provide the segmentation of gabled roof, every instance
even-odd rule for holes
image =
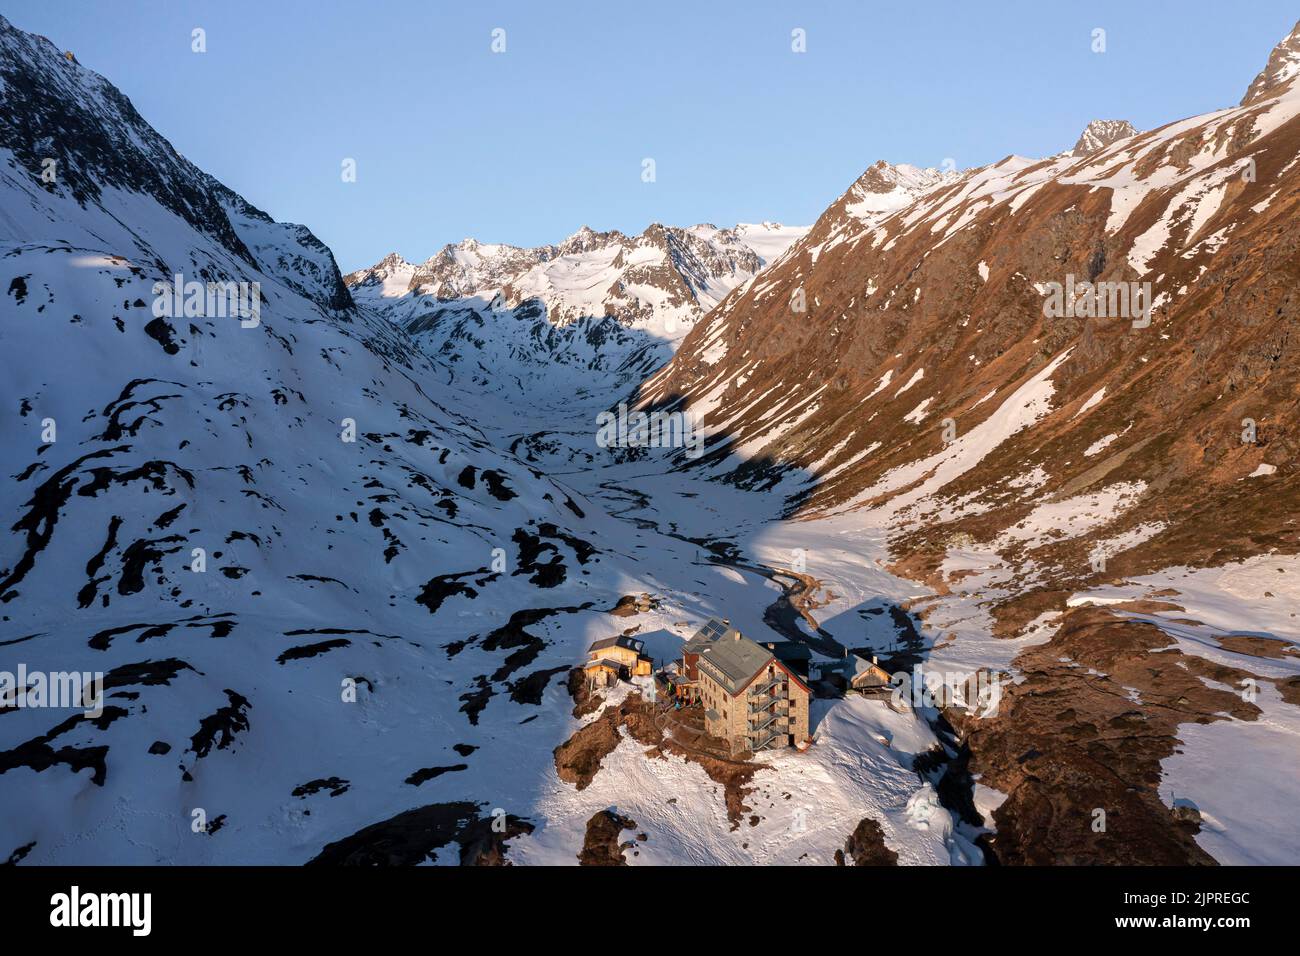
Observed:
[[[773,653],[776,658],[784,662],[795,661],[810,661],[812,654],[811,648],[804,644],[788,640],[784,641],[775,641],[763,642],[763,646]]]
[[[699,655],[699,667],[733,696],[742,692],[768,663],[774,663],[793,680],[806,690],[808,686],[776,657],[771,649],[746,638],[726,621],[715,618],[706,623],[683,647],[683,652]],[[772,642],[779,645],[790,642]]]
[[[711,642],[700,651],[700,665],[731,694],[735,694],[745,687],[774,657],[770,651],[737,633]]]
[[[851,659],[855,662],[850,681],[856,683],[869,676],[887,681],[891,681],[891,675],[875,662],[863,654],[856,651]]]
[[[644,641],[624,636],[596,640],[589,646],[588,653],[604,650],[613,647],[618,647],[632,651],[640,655],[644,646]]]
[[[684,653],[698,654],[706,647],[716,641],[735,638],[739,632],[726,621],[713,618],[700,628],[691,639],[684,644],[683,649]]]

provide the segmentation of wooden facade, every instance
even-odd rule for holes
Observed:
[[[609,687],[619,680],[625,680],[638,676],[650,676],[653,672],[653,660],[643,653],[644,641],[620,635],[620,637],[597,640],[588,649],[588,661],[583,667],[589,688]]]

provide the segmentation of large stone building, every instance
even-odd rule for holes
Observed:
[[[809,733],[809,688],[803,680],[768,649],[747,638],[726,621],[712,619],[683,646],[682,664],[676,687],[679,694],[704,705],[706,731],[729,742],[732,754],[806,744]]]

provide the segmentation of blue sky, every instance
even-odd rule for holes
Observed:
[[[1125,118],[1142,128],[1234,104],[1300,12],[1288,2],[965,2],[658,0],[654,2],[504,2],[271,0],[0,0],[0,12],[23,29],[46,35],[124,90],[144,117],[186,156],[277,218],[305,223],[333,249],[344,271],[368,265],[394,249],[416,261],[463,237],[528,245],[561,240],[582,225],[637,233],[649,223],[810,222],[872,161],[978,166],[1014,152],[1037,157],[1068,148],[1090,118]],[[348,156],[357,162],[357,182],[341,182],[341,162]],[[206,30],[207,53],[191,53],[192,28]],[[806,30],[807,53],[790,51],[794,28]],[[491,32],[506,30],[506,53],[491,53]],[[1106,53],[1092,53],[1092,30],[1106,29]],[[641,182],[642,159],[656,160],[656,182]]]

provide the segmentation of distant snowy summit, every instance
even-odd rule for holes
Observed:
[[[560,243],[531,248],[483,242],[470,238],[448,245],[423,263],[413,264],[394,252],[371,267],[346,275],[345,282],[359,303],[378,309],[402,324],[450,300],[476,299],[500,309],[514,309],[524,303],[540,303],[550,324],[562,328],[584,319],[612,318],[624,326],[642,328],[671,339],[679,337],[704,313],[775,260],[807,232],[807,228],[765,222],[725,228],[706,223],[684,228],[654,223],[638,236],[615,231],[600,232],[585,226]]]

